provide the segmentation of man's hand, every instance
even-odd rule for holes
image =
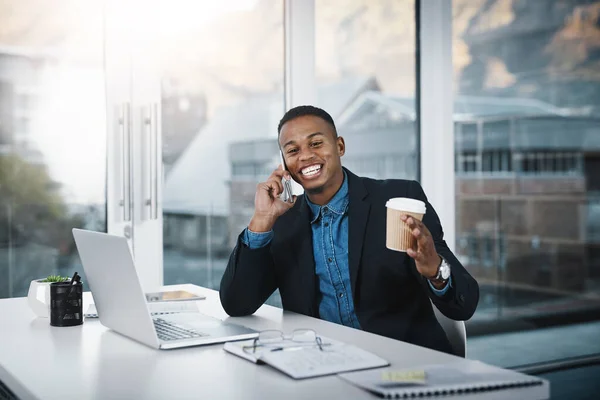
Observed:
[[[294,206],[296,199],[295,195],[292,202],[284,202],[279,197],[283,190],[282,179],[291,179],[289,172],[284,170],[281,164],[269,177],[266,182],[258,183],[255,196],[255,209],[254,214],[248,227],[252,232],[267,232],[271,230],[276,220],[282,215]]]
[[[408,225],[411,230],[412,235],[416,238],[416,247],[412,249],[407,249],[407,254],[415,260],[416,267],[419,273],[428,279],[432,279],[436,276],[442,260],[437,253],[432,236],[429,230],[422,222],[410,216],[402,215],[401,219]],[[434,286],[439,286],[434,283]]]

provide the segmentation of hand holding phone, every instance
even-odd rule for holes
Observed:
[[[294,206],[296,197],[292,195],[291,186],[291,181],[285,177],[290,175],[284,169],[284,164],[282,164],[272,173],[266,181],[258,184],[255,197],[255,208],[253,216],[248,227],[252,232],[266,232],[270,231],[278,218]]]

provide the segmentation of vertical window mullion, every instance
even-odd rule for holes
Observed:
[[[452,24],[452,2],[444,0],[432,0],[426,1],[416,0],[417,48],[417,102],[420,149],[420,180],[431,204],[435,207],[444,228],[446,241],[451,249],[455,249],[455,195],[454,143],[453,104]]]

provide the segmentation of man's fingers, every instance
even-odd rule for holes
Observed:
[[[421,228],[417,227],[417,228],[412,229],[411,234],[412,232],[413,237],[415,237],[419,246],[419,247],[423,247],[427,245],[429,241],[430,237],[430,236],[427,231],[426,231]]]
[[[279,168],[274,171],[271,174],[267,180],[279,180],[283,179],[285,171]]]
[[[430,235],[429,235],[417,228],[417,231],[421,231],[417,239],[418,246],[423,249],[427,249],[429,245],[429,242],[432,240]]]
[[[431,235],[429,235],[427,231],[420,228],[411,229],[411,233],[416,240],[415,243],[415,249],[420,253],[424,252],[428,254],[430,253],[430,249],[433,248],[433,244],[432,240]]]
[[[416,228],[420,231],[423,236],[430,236],[430,233],[426,226],[423,222],[408,215],[402,215],[401,217],[413,232]]]
[[[417,262],[419,262],[423,261],[424,257],[422,253],[421,252],[414,249],[407,249],[407,254]]]
[[[283,202],[289,210],[290,209],[295,205],[295,204],[297,196],[293,194],[292,199],[290,202]]]
[[[280,179],[272,179],[270,178],[266,183],[271,189],[272,192],[274,196],[279,196],[282,192],[283,194],[283,186]]]
[[[268,179],[276,179],[280,180],[285,178],[287,179],[291,179],[291,176],[288,171],[284,169],[282,164],[280,164],[278,168],[272,172]]]
[[[277,206],[278,211],[278,215],[281,215],[285,213],[295,206],[296,196],[293,196],[291,202],[288,202],[284,201],[278,197],[276,197],[274,201]]]
[[[257,186],[258,190],[263,190],[267,192],[271,195],[271,194],[275,197],[279,196],[283,191],[283,187],[281,183],[277,180],[269,179],[268,181],[260,183]]]
[[[401,218],[409,227],[414,228],[421,227],[419,226],[423,225],[422,221],[419,220],[409,215],[404,214],[400,216],[402,217]]]
[[[411,231],[412,235],[417,239],[417,241],[423,236],[422,233],[422,231],[418,228],[413,228]]]

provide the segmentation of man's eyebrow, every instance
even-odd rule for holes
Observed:
[[[307,139],[310,139],[314,137],[319,135],[323,136],[325,135],[321,132],[315,132],[307,136]],[[291,140],[287,142],[282,146],[284,148],[288,146],[297,143],[293,140]]]

